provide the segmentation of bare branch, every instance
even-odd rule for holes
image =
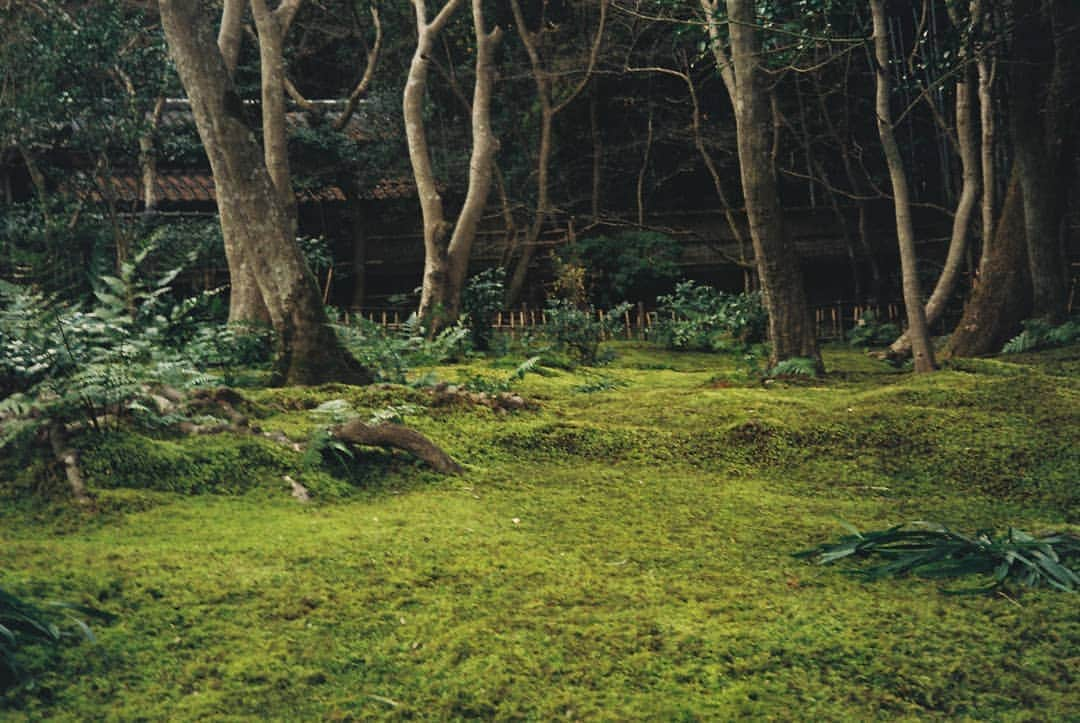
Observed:
[[[375,31],[374,44],[367,54],[365,71],[360,81],[349,96],[345,107],[342,113],[332,126],[336,130],[341,130],[347,125],[358,104],[359,100],[366,95],[374,77],[381,51],[383,36],[381,20],[377,7],[373,4],[370,9]]]

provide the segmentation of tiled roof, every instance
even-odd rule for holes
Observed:
[[[171,203],[194,202],[212,202],[216,200],[213,176],[206,172],[158,172],[155,181],[156,195],[159,201]],[[373,186],[364,190],[360,197],[365,200],[385,200],[416,197],[415,186],[411,179],[381,179]],[[139,202],[142,198],[142,180],[137,174],[119,174],[108,178],[112,193],[117,201],[125,203]],[[331,201],[344,201],[346,197],[341,188],[331,185],[318,188],[297,190],[297,199],[302,202]],[[103,201],[101,189],[96,187],[78,194],[83,198],[96,202]]]

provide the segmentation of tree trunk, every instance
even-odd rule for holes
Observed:
[[[805,357],[814,359],[821,369],[821,359],[816,338],[816,332],[806,300],[801,270],[786,228],[778,194],[778,184],[775,167],[772,161],[770,112],[760,66],[762,52],[760,39],[755,28],[753,0],[727,0],[735,92],[732,100],[735,112],[741,182],[762,291],[769,316],[770,360],[772,366],[787,358]]]
[[[994,158],[996,127],[993,88],[996,72],[996,58],[990,56],[991,51],[984,41],[977,47],[978,91],[980,114],[982,190],[981,205],[981,225],[982,245],[979,268],[983,267],[988,257],[994,225],[996,202],[996,170]],[[988,37],[993,26],[993,11],[983,7],[982,0],[971,0],[971,15],[974,22],[978,22],[982,35]]]
[[[350,222],[352,230],[353,253],[352,257],[353,277],[353,286],[351,306],[356,310],[360,310],[365,306],[366,286],[366,267],[367,263],[366,244],[366,236],[360,204],[354,200],[350,210]]]
[[[410,157],[420,199],[424,225],[425,265],[419,313],[427,324],[429,334],[434,334],[443,326],[457,319],[460,312],[461,293],[467,273],[470,253],[491,187],[494,157],[497,145],[490,123],[491,100],[495,77],[494,54],[501,36],[501,30],[486,31],[481,0],[473,0],[472,7],[476,45],[476,76],[472,106],[472,149],[466,198],[456,224],[451,224],[445,219],[442,200],[436,187],[423,117],[423,103],[431,54],[436,38],[462,0],[450,0],[431,23],[427,22],[424,0],[413,0],[418,32],[418,41],[410,69],[403,102]]]
[[[539,48],[539,35],[543,28],[535,32],[528,30],[519,0],[509,0],[514,17],[516,29],[529,58],[532,77],[536,86],[540,115],[540,135],[537,156],[537,201],[534,217],[520,245],[520,253],[506,288],[506,304],[511,307],[521,298],[530,265],[538,244],[544,225],[551,213],[550,186],[550,164],[554,146],[553,139],[553,125],[555,117],[569,105],[589,83],[596,65],[606,24],[607,12],[610,0],[598,0],[600,14],[596,34],[589,52],[588,63],[581,79],[562,99],[556,102],[551,79],[557,75],[544,65]]]
[[[929,335],[917,271],[917,262],[907,180],[899,147],[895,138],[889,103],[889,54],[885,12],[883,0],[870,0],[873,21],[876,68],[876,108],[878,128],[893,190],[897,233],[900,253],[904,300],[908,321],[908,335],[911,341],[916,372],[930,372],[936,368],[933,349]]]
[[[373,376],[344,350],[328,322],[316,282],[295,241],[295,205],[287,202],[264,162],[262,150],[243,118],[242,107],[231,83],[227,67],[197,0],[160,0],[162,20],[169,47],[192,107],[198,129],[213,172],[221,222],[232,277],[250,272],[279,339],[283,380],[291,384],[314,384],[332,380],[360,383],[370,382]]]
[[[1032,282],[1034,315],[1059,324],[1067,316],[1068,290],[1068,258],[1062,239],[1062,227],[1071,172],[1077,88],[1078,63],[1075,57],[1080,13],[1072,6],[1075,0],[1047,0],[1042,7],[1017,7],[1011,67],[1011,122],[1015,160],[1023,193],[1029,268]]]
[[[149,127],[139,136],[139,162],[141,173],[144,213],[151,214],[156,210],[157,202],[156,186],[157,174],[157,156],[155,150],[155,136],[164,109],[166,98],[162,95],[157,98],[149,120]]]
[[[969,357],[999,352],[1006,341],[1020,331],[1020,322],[1031,314],[1031,285],[1028,271],[1023,198],[1018,178],[1018,170],[1014,168],[1000,217],[988,250],[981,263],[979,281],[964,309],[963,317],[952,334],[944,354],[945,357]]]
[[[953,221],[951,236],[946,261],[925,309],[926,324],[928,329],[941,317],[956,286],[964,260],[968,243],[968,231],[980,194],[980,167],[972,113],[972,90],[971,73],[965,69],[959,77],[955,87],[955,99],[957,144],[961,160],[962,172],[962,187]],[[904,333],[890,346],[889,355],[895,358],[907,357],[912,351],[911,334]],[[962,46],[958,55],[958,63],[965,63],[968,54]],[[950,12],[955,26],[960,27],[960,19]]]

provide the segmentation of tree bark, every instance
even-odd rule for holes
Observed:
[[[972,74],[965,68],[957,78],[955,89],[956,134],[962,170],[962,186],[954,217],[947,255],[942,271],[925,308],[926,326],[930,327],[941,317],[956,286],[964,260],[968,244],[968,232],[980,195],[981,172],[972,114]],[[907,357],[912,351],[912,337],[905,332],[890,346],[889,355],[895,358]],[[957,58],[958,63],[965,64],[969,54],[966,48],[961,46]],[[949,11],[955,27],[960,28],[961,20],[954,11]]]
[[[139,162],[141,173],[144,213],[151,214],[156,210],[157,204],[156,182],[157,178],[157,157],[155,151],[155,135],[165,106],[165,97],[162,95],[157,98],[149,120],[150,126],[139,138]]]
[[[996,199],[996,169],[994,157],[996,129],[993,88],[996,72],[996,58],[991,56],[989,44],[984,41],[976,49],[978,77],[978,91],[980,114],[982,191],[981,204],[981,224],[982,246],[979,266],[980,270],[988,257],[995,221]],[[988,12],[980,0],[971,0],[971,15],[974,23],[978,23],[982,35],[989,37],[994,17],[992,9]]]
[[[1031,285],[1028,268],[1023,196],[1018,179],[1018,170],[1014,168],[998,224],[980,266],[980,277],[964,310],[963,317],[952,334],[944,354],[945,358],[977,356],[999,352],[1006,342],[1020,330],[1021,322],[1031,314]]]
[[[1039,8],[1037,3],[1016,8],[1011,64],[1011,122],[1015,160],[1023,193],[1029,268],[1032,282],[1034,315],[1053,323],[1063,322],[1067,314],[1068,292],[1068,258],[1062,239],[1062,229],[1069,183],[1072,177],[1072,150],[1074,145],[1079,65],[1075,56],[1080,15],[1073,0],[1046,0]]]
[[[273,175],[282,183],[280,164],[269,170],[252,130],[245,124],[239,101],[233,88],[224,57],[218,49],[209,25],[201,15],[198,0],[159,0],[162,20],[169,47],[192,107],[198,129],[213,172],[218,205],[231,273],[236,280],[235,269],[251,274],[279,339],[282,379],[289,384],[314,384],[332,380],[367,384],[373,375],[346,352],[329,324],[315,281],[295,241],[295,204],[286,203]]]
[[[814,325],[806,300],[801,269],[787,230],[779,198],[776,170],[772,158],[769,99],[763,81],[761,41],[755,28],[753,0],[727,0],[734,86],[733,104],[735,113],[741,181],[760,282],[769,317],[770,365],[792,357],[814,358],[820,371],[822,366]]]
[[[420,199],[424,225],[425,265],[419,313],[432,335],[459,316],[462,290],[467,273],[470,253],[492,184],[493,163],[497,145],[490,123],[492,93],[495,79],[494,54],[501,37],[501,29],[486,30],[481,0],[473,0],[472,9],[476,46],[476,75],[472,105],[472,153],[470,161],[468,187],[463,207],[455,224],[446,221],[441,197],[436,186],[423,117],[423,102],[434,41],[453,13],[461,5],[461,0],[450,0],[431,23],[427,22],[424,0],[413,0],[418,32],[418,41],[410,69],[403,102],[410,157]]]
[[[889,53],[886,20],[883,0],[870,0],[874,31],[873,35],[876,64],[876,109],[878,130],[889,171],[893,192],[897,234],[900,253],[904,300],[908,321],[908,335],[911,341],[916,372],[930,372],[936,368],[917,271],[917,261],[908,186],[900,150],[895,138],[889,102]]]

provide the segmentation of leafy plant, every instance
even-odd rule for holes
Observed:
[[[50,603],[47,610],[32,605],[0,588],[0,692],[26,679],[25,674],[16,661],[18,650],[28,644],[58,645],[70,638],[84,638],[93,642],[94,637],[90,628],[76,613],[97,618],[107,622],[114,620],[115,616],[95,608],[64,603]]]
[[[621,304],[608,311],[603,318],[590,306],[581,309],[568,300],[557,299],[548,301],[543,333],[557,351],[565,351],[571,354],[577,362],[586,365],[596,365],[600,359],[599,346],[603,337],[613,335],[621,328],[623,315],[630,309],[630,304]]]
[[[432,339],[427,338],[424,326],[414,313],[399,329],[388,329],[362,318],[348,325],[340,324],[335,326],[338,336],[359,361],[373,370],[379,381],[393,383],[406,383],[407,372],[415,367],[434,364],[460,357],[467,351],[470,331],[465,325],[459,323],[444,329]]]
[[[491,344],[494,334],[493,324],[504,300],[505,269],[501,267],[493,267],[477,274],[469,279],[462,293],[462,310],[465,316],[465,324],[469,330],[471,340],[474,348],[481,351],[491,350]]]
[[[1002,349],[1002,353],[1022,353],[1041,349],[1065,346],[1080,341],[1080,317],[1075,317],[1056,327],[1041,319],[1030,319],[1023,322],[1023,332],[1009,340]]]
[[[759,294],[728,294],[690,280],[677,285],[674,293],[658,297],[658,323],[653,329],[654,341],[670,349],[712,351],[730,351],[744,348],[748,345],[764,340],[766,334],[767,316]]]
[[[910,573],[926,578],[952,578],[970,575],[989,577],[992,581],[989,586],[959,592],[986,592],[1000,589],[1011,582],[1030,587],[1047,586],[1059,590],[1073,592],[1080,590],[1080,575],[1068,566],[1080,562],[1080,537],[1069,533],[1052,533],[1037,537],[1010,527],[1005,535],[995,537],[991,531],[981,531],[972,536],[960,534],[938,524],[917,522],[906,525],[898,525],[882,531],[862,533],[853,526],[843,523],[851,533],[835,543],[824,544],[795,554],[797,558],[812,559],[820,564],[829,564],[848,559],[875,557],[885,558],[885,562],[856,570],[855,573],[871,581]]]
[[[801,377],[805,378],[816,377],[818,370],[817,363],[813,358],[797,357],[793,357],[778,362],[769,372],[768,376],[773,377]]]
[[[872,310],[866,310],[860,317],[854,328],[848,333],[848,342],[850,346],[857,348],[878,347],[890,344],[900,336],[900,328],[893,322],[881,322]]]

